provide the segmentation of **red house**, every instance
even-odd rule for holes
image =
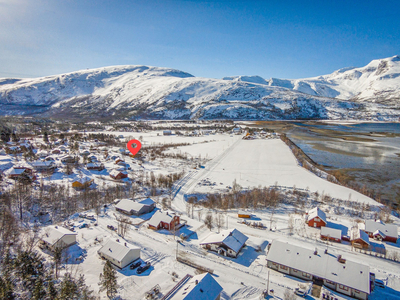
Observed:
[[[317,207],[314,208],[308,212],[307,221],[308,226],[313,227],[319,228],[327,225],[326,216],[325,212],[324,212]]]
[[[155,230],[162,229],[173,230],[179,226],[180,224],[180,217],[176,215],[171,215],[168,213],[162,213],[161,211],[157,211],[153,216],[148,222],[148,227]]]
[[[325,227],[321,227],[321,230],[320,235],[322,240],[326,240],[333,241],[340,243],[341,243],[342,238],[341,233],[342,233],[341,230],[337,229],[331,228],[324,226]]]
[[[367,234],[363,231],[358,229],[358,230],[352,232],[351,241],[352,246],[356,248],[364,249],[368,249],[370,245],[369,238]]]
[[[398,235],[398,229],[396,225],[390,224],[384,224],[383,222],[379,221],[377,222],[373,220],[366,220],[364,224],[360,223],[360,229],[365,231],[367,233],[370,238],[374,238],[380,240],[396,243],[397,243]]]
[[[119,180],[125,178],[129,177],[128,176],[128,174],[124,171],[112,170],[110,173],[110,177],[114,179]]]

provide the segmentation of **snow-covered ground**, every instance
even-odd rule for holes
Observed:
[[[277,184],[278,186],[291,187],[295,187],[298,189],[307,189],[312,192],[316,192],[340,199],[345,200],[352,199],[350,200],[377,205],[376,201],[353,190],[327,181],[299,166],[296,159],[288,147],[279,139],[263,139],[249,140],[235,139],[232,146],[226,149],[223,154],[206,164],[204,169],[200,169],[199,173],[196,177],[197,185],[187,192],[198,193],[206,193],[226,190],[226,186],[231,186],[234,180],[243,187],[271,186]],[[190,153],[197,153],[195,147],[189,147],[183,146],[178,149]],[[203,185],[199,182],[206,179],[212,185]]]

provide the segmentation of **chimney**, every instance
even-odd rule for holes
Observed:
[[[125,241],[125,245],[127,248],[127,243]]]
[[[195,280],[195,284],[197,285],[198,284],[198,280]]]
[[[315,249],[314,254],[315,255],[319,254],[318,253],[317,249]]]

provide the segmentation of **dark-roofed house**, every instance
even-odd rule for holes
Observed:
[[[91,162],[93,163],[88,163],[86,166],[88,170],[95,170],[100,171],[104,169],[104,165],[102,163],[98,162]]]
[[[209,250],[217,252],[219,254],[230,257],[236,257],[240,251],[245,245],[245,244],[248,239],[249,238],[236,229],[231,230],[225,230],[218,233],[212,233],[206,237],[200,245]]]
[[[123,199],[118,202],[115,206],[116,210],[128,215],[134,215],[138,216],[142,214],[148,213],[154,210],[156,204],[151,198],[147,198],[139,201],[135,201],[130,199]]]
[[[128,265],[132,262],[140,258],[140,248],[125,242],[120,243],[113,240],[109,240],[98,250],[98,254],[103,258],[109,260],[113,264],[122,269]]]
[[[325,212],[324,212],[317,207],[315,207],[308,212],[307,221],[308,226],[313,227],[320,228],[318,227],[326,226],[327,222],[326,220],[326,216]]]
[[[370,292],[370,270],[369,266],[350,261],[342,258],[342,256],[331,253],[304,248],[285,242],[274,240],[271,245],[267,255],[267,266],[272,269],[288,275],[294,276],[302,279],[310,281],[314,279],[318,280],[322,280],[325,286],[340,293],[363,300],[367,299]]]
[[[163,297],[162,300],[219,300],[221,293],[223,289],[210,273],[204,273],[198,275],[192,276],[188,274]]]
[[[359,228],[367,233],[370,238],[374,238],[381,239],[384,241],[388,241],[390,242],[397,243],[398,235],[398,228],[396,225],[390,224],[386,224],[380,221],[375,222],[374,220],[366,220],[365,223],[361,223],[359,224]]]

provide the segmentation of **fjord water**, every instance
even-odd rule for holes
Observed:
[[[288,136],[308,155],[316,162],[324,166],[328,169],[345,169],[350,176],[354,176],[357,182],[381,192],[384,198],[396,202],[399,200],[400,192],[400,123],[371,123],[349,124],[298,123],[294,123],[292,128],[287,132]]]

